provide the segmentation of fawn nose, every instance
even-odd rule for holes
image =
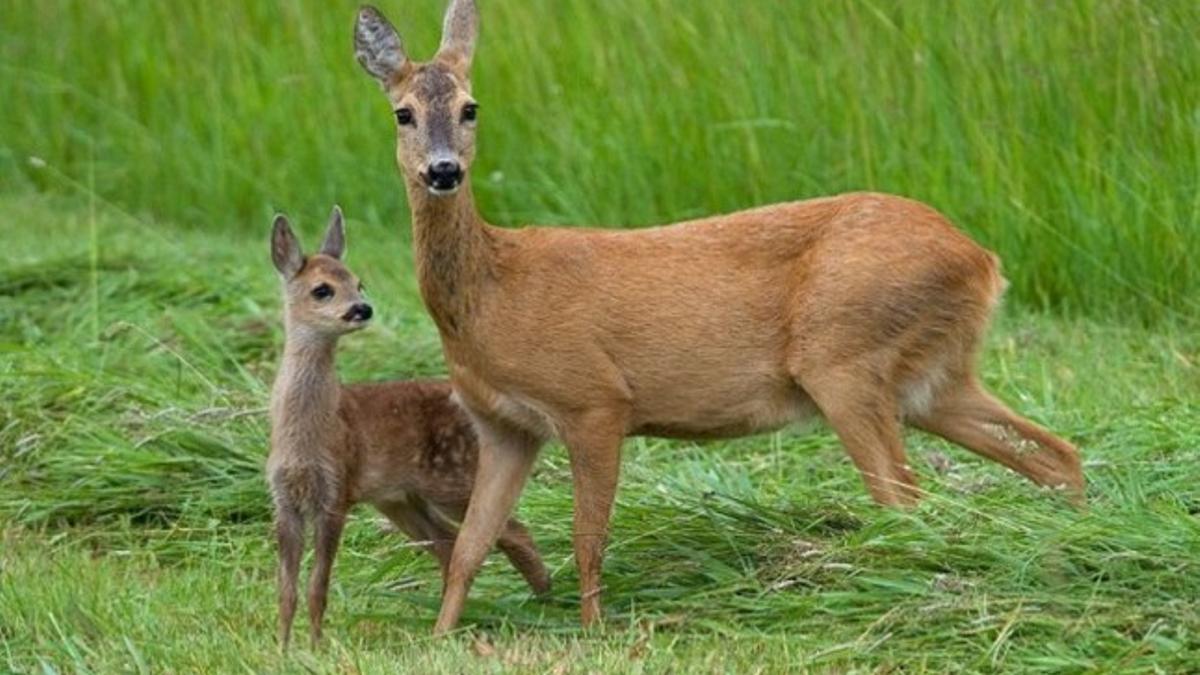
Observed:
[[[368,303],[357,303],[351,307],[344,317],[345,321],[368,321],[373,315],[373,309]]]
[[[455,160],[441,159],[430,164],[427,171],[427,182],[430,188],[437,191],[445,191],[452,190],[459,185],[463,177],[463,172],[459,163]]]

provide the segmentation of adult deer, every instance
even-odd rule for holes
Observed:
[[[436,632],[450,631],[459,619],[470,583],[513,508],[543,442],[557,436],[568,448],[575,490],[574,551],[580,574],[583,624],[599,620],[601,562],[618,476],[620,447],[626,435],[650,435],[692,439],[742,436],[819,415],[834,429],[878,504],[911,505],[919,494],[902,442],[902,422],[930,431],[1015,470],[1041,485],[1065,487],[1080,499],[1085,485],[1073,446],[1016,414],[985,392],[975,375],[974,358],[1004,284],[997,260],[926,205],[884,194],[854,194],[783,204],[667,226],[631,231],[552,228],[501,229],[488,225],[475,210],[470,184],[477,110],[468,78],[479,23],[473,0],[453,0],[446,15],[441,47],[432,61],[418,64],[407,59],[396,31],[376,9],[364,6],[357,15],[355,41],[357,60],[382,86],[396,115],[398,136],[397,158],[408,191],[420,290],[439,330],[455,391],[482,436],[478,474],[467,513],[454,547]]]

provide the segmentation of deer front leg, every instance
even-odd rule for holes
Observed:
[[[592,626],[602,618],[601,595],[601,572],[610,519],[619,476],[620,451],[626,430],[623,416],[605,413],[592,415],[569,428],[563,439],[568,449],[574,484],[574,550],[580,578],[581,604],[581,619],[584,627]]]
[[[280,503],[277,507],[275,528],[279,555],[278,584],[279,607],[278,640],[281,649],[287,650],[290,640],[290,635],[297,603],[297,584],[301,559],[303,551],[303,539],[304,521],[299,511],[290,504]]]
[[[333,562],[336,556],[345,522],[346,512],[343,507],[337,510],[321,513],[314,520],[315,562],[311,576],[308,594],[308,608],[310,619],[310,642],[314,648],[322,636],[322,623],[325,610]]]
[[[445,580],[441,608],[434,632],[436,636],[455,629],[463,610],[470,585],[488,553],[504,528],[527,479],[541,443],[527,433],[483,420],[476,420],[479,437],[479,460],[470,502],[455,542]]]

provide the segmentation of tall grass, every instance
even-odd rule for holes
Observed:
[[[1200,110],[1195,106],[1200,60],[1193,29],[1200,24],[1200,3],[1180,2],[994,0],[777,2],[766,0],[529,0],[482,2],[483,28],[474,85],[483,107],[475,186],[483,211],[495,221],[641,225],[848,190],[871,189],[907,194],[935,205],[1004,257],[1016,299],[1031,306],[1156,320],[1173,313],[1196,314],[1200,267],[1189,263],[1200,244]],[[157,219],[227,232],[257,226],[272,209],[317,213],[336,200],[367,219],[392,223],[408,219],[393,161],[393,125],[386,103],[350,56],[353,1],[304,0],[287,3],[10,1],[0,16],[0,179],[8,188],[74,192],[94,167],[95,190],[112,205]],[[443,0],[382,1],[413,55],[425,59],[437,44]]]

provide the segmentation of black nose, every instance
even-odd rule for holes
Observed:
[[[359,303],[352,306],[345,316],[345,320],[350,321],[368,321],[373,315],[373,309],[368,303]]]
[[[438,160],[429,166],[427,174],[430,187],[440,190],[447,190],[455,188],[462,180],[463,172],[459,162],[452,160]]]

